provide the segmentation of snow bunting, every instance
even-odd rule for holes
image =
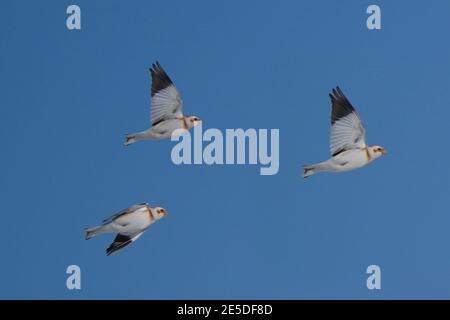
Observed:
[[[155,140],[171,138],[173,132],[177,129],[181,129],[188,130],[201,122],[199,118],[195,116],[184,116],[182,110],[183,104],[178,92],[170,78],[163,69],[158,62],[151,65],[150,71],[152,80],[151,89],[151,120],[152,126],[148,129],[144,131],[132,134],[126,136],[125,145],[129,145],[140,140]]]
[[[333,172],[340,172],[347,171],[363,167],[386,153],[385,148],[378,146],[367,146],[365,142],[365,130],[355,110],[343,93],[339,87],[338,87],[329,94],[332,106],[331,119],[330,149],[332,157],[328,160],[316,164],[303,166],[303,177],[308,177],[318,172],[324,171]]]
[[[153,208],[146,203],[142,203],[123,210],[107,219],[103,221],[102,225],[85,230],[85,239],[87,240],[98,234],[109,233],[118,233],[112,244],[106,249],[106,254],[109,255],[116,251],[121,249],[138,239],[149,226],[166,215],[168,214],[165,209],[159,207]]]

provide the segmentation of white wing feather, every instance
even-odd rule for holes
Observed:
[[[152,97],[151,118],[151,123],[153,124],[157,123],[162,120],[164,120],[183,117],[182,108],[182,101],[174,85],[170,85],[170,86],[158,92]]]
[[[357,115],[353,112],[337,121],[331,126],[330,141],[330,151],[333,156],[343,150],[362,148],[366,148],[365,137],[365,131]]]
[[[330,95],[332,107],[331,117],[330,148],[331,155],[334,156],[343,151],[351,149],[364,148],[366,147],[365,138],[365,130],[359,117],[353,107],[339,87],[335,88]]]

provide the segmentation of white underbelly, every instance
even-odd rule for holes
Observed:
[[[139,210],[130,214],[130,215],[119,218],[113,222],[113,226],[116,232],[123,234],[128,234],[132,235],[145,229],[151,224],[151,221],[148,212],[147,208],[143,208]]]
[[[166,137],[170,137],[175,130],[184,128],[184,121],[181,119],[170,119],[164,121],[153,127],[154,132],[156,132]]]
[[[367,165],[369,162],[366,151],[364,150],[349,150],[344,152],[333,158],[334,162],[340,171],[344,171],[351,170]]]

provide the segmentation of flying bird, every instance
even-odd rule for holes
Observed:
[[[152,64],[150,71],[152,80],[151,87],[151,109],[150,113],[151,119],[151,127],[147,130],[132,134],[126,135],[125,145],[129,145],[140,140],[157,140],[170,138],[176,129],[183,129],[176,133],[180,134],[188,130],[201,122],[199,118],[195,116],[183,116],[183,103],[179,94],[172,81],[158,62]]]
[[[367,146],[365,140],[365,130],[359,117],[354,108],[339,87],[335,87],[330,94],[332,108],[331,113],[331,122],[330,145],[331,158],[325,161],[311,165],[307,165],[303,167],[303,177],[305,178],[322,171],[335,172],[340,172],[347,171],[363,167],[386,153],[385,148],[378,146]]]
[[[154,223],[158,220],[167,215],[167,213],[165,209],[158,207],[152,208],[146,203],[142,203],[125,209],[103,221],[102,225],[85,230],[85,239],[88,240],[97,235],[105,233],[118,233],[110,246],[106,249],[106,253],[108,256],[114,252],[121,249],[135,241]]]

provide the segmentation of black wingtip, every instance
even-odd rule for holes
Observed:
[[[332,89],[332,94],[331,92],[330,96],[332,95],[335,100],[339,99],[340,98],[346,98],[345,95],[339,86],[337,85],[336,87]]]
[[[337,86],[331,90],[331,93],[329,93],[330,98],[337,100],[341,98],[346,99],[345,95],[339,86]]]
[[[163,70],[159,62],[157,61],[156,61],[152,63],[151,68],[148,69],[154,73],[157,73],[161,71],[163,71]]]
[[[162,67],[158,61],[155,61],[150,69],[152,81],[151,90],[151,95],[152,97],[159,91],[164,89],[173,84],[172,80],[170,78]]]
[[[110,256],[113,253],[118,250],[117,246],[114,245],[114,243],[110,245],[106,250],[106,256]]]
[[[161,67],[158,61],[156,61],[152,63],[150,68],[148,69],[153,72],[158,72],[158,69],[162,68]]]
[[[352,105],[349,100],[348,100],[339,86],[336,86],[329,95],[331,100],[332,108],[331,120],[331,124],[334,124],[338,119],[342,118],[355,111],[354,107]]]
[[[337,86],[332,87],[332,91],[336,91],[341,89],[340,88],[339,85],[335,85]]]
[[[108,256],[113,253],[125,247],[131,243],[132,241],[130,237],[118,233],[114,240],[106,250],[106,255]]]

